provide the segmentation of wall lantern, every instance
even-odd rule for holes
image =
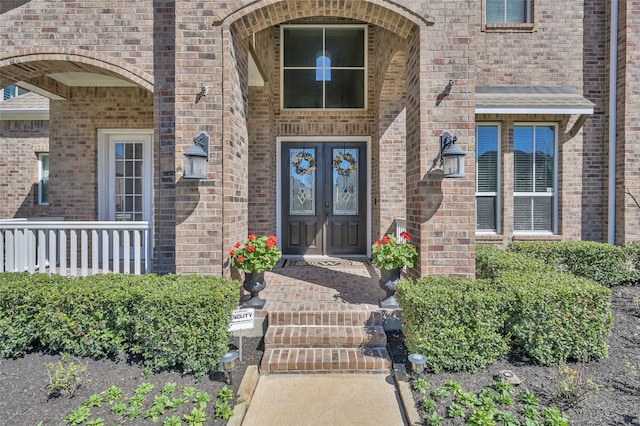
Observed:
[[[184,178],[189,179],[207,179],[207,168],[209,145],[209,134],[203,132],[193,139],[194,145],[184,154],[187,158],[187,166],[184,174]]]
[[[461,178],[465,177],[464,168],[464,158],[467,153],[460,146],[456,144],[457,138],[456,136],[452,136],[449,132],[444,132],[440,137],[440,163],[443,169],[443,176],[447,178]]]

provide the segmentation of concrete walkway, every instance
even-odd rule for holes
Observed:
[[[378,425],[391,426],[407,424],[403,417],[400,399],[392,376],[381,374],[275,374],[260,376],[242,425],[247,426],[295,426]]]

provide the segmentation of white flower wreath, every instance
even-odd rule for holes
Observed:
[[[338,153],[335,157],[333,161],[333,165],[336,170],[338,175],[347,177],[353,172],[357,170],[357,166],[355,157],[349,153]],[[347,161],[349,164],[347,168],[342,167],[343,161]]]
[[[309,175],[316,170],[316,161],[314,157],[311,153],[302,151],[296,154],[292,161],[292,164],[295,168],[296,173],[299,175]],[[307,162],[306,168],[302,166],[303,161]]]

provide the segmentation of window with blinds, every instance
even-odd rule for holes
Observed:
[[[557,182],[556,129],[555,125],[541,124],[529,124],[514,126],[514,232],[544,232],[555,233],[557,204]]]
[[[477,231],[489,232],[498,232],[499,226],[499,214],[500,170],[499,166],[500,138],[500,127],[496,124],[478,124],[476,127],[476,227]]]

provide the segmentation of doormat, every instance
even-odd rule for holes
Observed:
[[[335,267],[357,267],[370,266],[372,262],[368,259],[352,259],[330,258],[307,259],[303,258],[286,258],[281,267],[285,268],[290,267],[322,267],[326,268]]]

